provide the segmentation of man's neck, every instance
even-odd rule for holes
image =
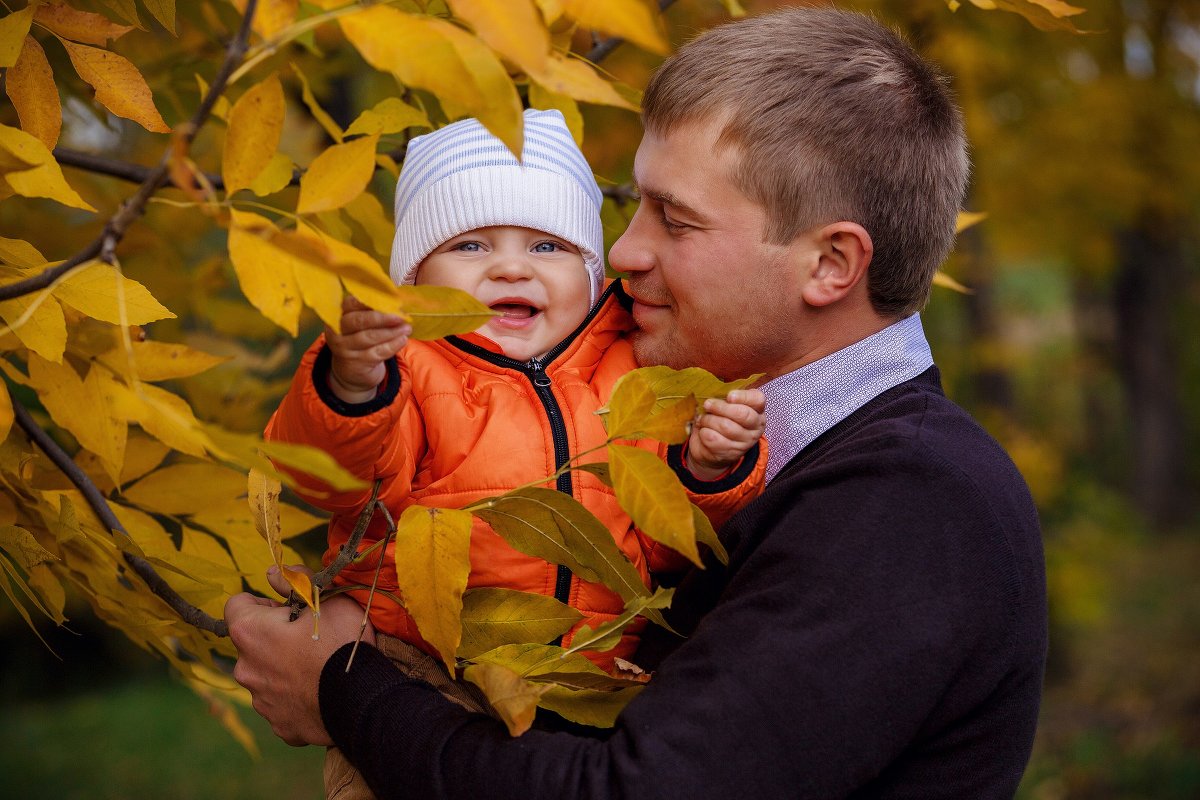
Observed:
[[[816,310],[796,337],[798,345],[791,358],[766,371],[766,376],[760,383],[787,374],[876,334],[898,321],[898,318],[883,317],[872,310],[866,313],[820,313],[836,311],[831,308]]]

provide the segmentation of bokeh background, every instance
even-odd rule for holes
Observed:
[[[1029,483],[1042,514],[1051,598],[1051,648],[1044,705],[1034,756],[1019,795],[1024,798],[1200,798],[1200,324],[1200,3],[1195,0],[1076,0],[1078,33],[1040,31],[1019,16],[964,6],[952,14],[943,0],[881,0],[836,4],[867,11],[898,28],[948,73],[966,114],[974,167],[968,209],[988,216],[963,234],[944,271],[970,292],[937,288],[923,319],[949,393],[1007,447]],[[84,605],[69,606],[69,630],[42,630],[55,654],[41,644],[7,603],[0,602],[0,692],[4,724],[0,726],[0,796],[65,798],[320,797],[319,751],[287,749],[249,713],[262,754],[255,760],[206,713],[205,703],[171,678],[166,669],[93,620]],[[241,315],[223,306],[223,324],[245,344],[232,366],[183,382],[181,389],[198,413],[235,429],[260,430],[311,332],[294,342],[252,314]],[[626,182],[641,129],[629,112],[587,106],[585,150],[598,174],[616,185]],[[357,74],[351,53],[327,50],[313,90],[341,124],[395,86]],[[664,15],[675,44],[729,17],[717,0],[679,0]],[[603,66],[631,86],[642,87],[659,57],[623,46]],[[126,127],[103,121],[71,146],[134,154],[139,143]],[[126,269],[169,300],[175,265],[133,263]],[[323,143],[319,127],[287,129],[284,146],[311,153]],[[185,338],[203,348],[205,335],[182,322],[156,324],[156,336]],[[633,206],[606,208],[609,242],[618,235]],[[164,72],[189,69],[186,38],[180,40],[180,63],[159,64]],[[743,1],[751,15],[794,3]],[[23,224],[11,211],[0,213],[6,236]],[[314,555],[321,541],[318,530],[299,543]],[[374,186],[385,207],[390,206],[390,180]]]

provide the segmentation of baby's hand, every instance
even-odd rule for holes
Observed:
[[[400,316],[372,310],[348,294],[343,301],[340,323],[341,334],[326,328],[326,341],[332,355],[329,385],[336,396],[346,403],[361,403],[372,399],[386,375],[385,362],[396,355],[405,345],[411,332],[411,326]]]
[[[719,477],[742,458],[763,434],[765,422],[764,414],[765,398],[762,392],[756,389],[745,389],[730,392],[725,399],[711,398],[705,401],[703,408],[704,412],[693,424],[686,459],[688,469],[701,480],[713,480]]]

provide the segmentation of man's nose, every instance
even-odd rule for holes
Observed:
[[[626,230],[612,246],[609,253],[609,261],[615,271],[630,273],[644,272],[654,268],[655,260],[650,233],[646,226],[649,221],[642,205],[635,212]]]

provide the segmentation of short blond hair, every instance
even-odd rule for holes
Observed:
[[[943,76],[897,34],[862,14],[826,8],[794,8],[720,26],[687,44],[655,72],[643,99],[644,125],[650,132],[667,133],[686,123],[714,120],[724,124],[719,143],[740,149],[739,166],[732,178],[747,196],[766,207],[768,220],[763,240],[782,245],[816,226],[844,220],[861,224],[873,238],[874,254],[867,276],[872,307],[883,316],[900,318],[920,310],[928,300],[933,276],[953,245],[956,218],[965,194],[969,168],[962,118]]]

